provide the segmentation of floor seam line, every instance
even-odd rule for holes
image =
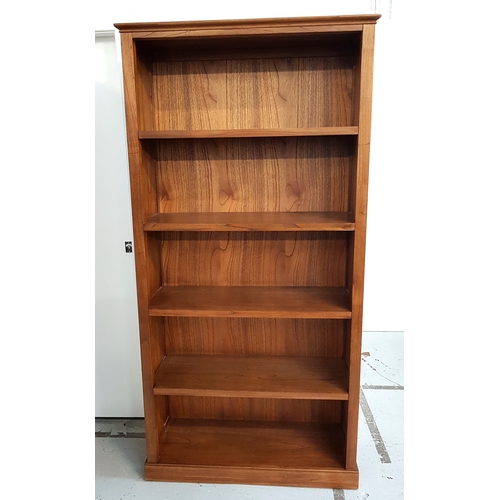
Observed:
[[[343,489],[333,489],[333,499],[336,500],[345,500],[345,494]]]
[[[362,388],[360,388],[360,405],[365,418],[365,420],[369,429],[374,443],[382,463],[392,463],[388,453],[373,415],[369,406]]]
[[[404,390],[404,386],[400,385],[396,386],[380,385],[377,385],[363,384],[362,387],[363,389],[378,390]]]

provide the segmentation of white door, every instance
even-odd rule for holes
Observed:
[[[95,45],[96,70],[95,87],[95,285],[95,417],[143,417],[143,412],[136,292],[135,281],[134,254],[125,252],[125,242],[133,241],[124,114],[122,76],[114,31],[104,34],[96,34]]]

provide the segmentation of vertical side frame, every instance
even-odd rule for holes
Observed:
[[[150,318],[149,313],[149,298],[160,288],[160,236],[155,234],[149,236],[143,229],[145,218],[157,212],[156,187],[156,158],[154,145],[150,144],[143,148],[138,136],[139,128],[151,108],[150,104],[151,94],[151,70],[146,62],[138,60],[133,33],[122,33],[121,38],[125,109],[132,211],[140,341],[145,422],[147,462],[154,463],[159,460],[159,438],[167,417],[167,408],[163,401],[153,395],[154,373],[165,354],[163,324],[163,318]]]
[[[352,306],[352,318],[348,326],[349,332],[348,338],[349,380],[348,390],[349,396],[347,417],[346,470],[358,470],[356,465],[359,407],[361,356],[362,324],[364,281],[367,205],[371,120],[374,38],[375,24],[364,24],[361,38],[361,53],[358,65],[357,92],[358,97],[354,119],[359,128],[357,152],[353,162],[354,171],[351,192],[351,207],[355,222],[355,229],[351,244],[352,266],[350,270],[350,283]]]

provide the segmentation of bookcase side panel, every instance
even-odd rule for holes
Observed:
[[[121,39],[126,121],[133,222],[137,293],[143,386],[146,438],[146,447],[147,459],[152,462],[157,461],[159,454],[159,438],[167,412],[165,405],[157,406],[153,394],[154,373],[164,352],[163,331],[162,319],[150,318],[148,313],[149,299],[159,286],[160,250],[159,237],[147,238],[141,228],[146,217],[156,210],[156,200],[148,195],[156,189],[156,161],[143,150],[138,139],[139,122],[147,119],[142,110],[144,103],[144,88],[148,79],[143,63],[138,60],[132,34],[123,34]]]
[[[349,357],[348,361],[349,375],[349,393],[352,397],[348,405],[347,420],[346,467],[351,470],[356,469],[357,436],[358,428],[360,371],[364,280],[364,269],[366,234],[368,182],[368,174],[370,143],[371,111],[374,40],[374,25],[368,25],[363,28],[361,51],[359,65],[359,92],[357,109],[358,113],[359,130],[355,168],[353,175],[354,182],[352,191],[353,209],[356,227],[351,246],[352,251],[350,273],[352,308],[352,318],[348,337],[349,347]]]

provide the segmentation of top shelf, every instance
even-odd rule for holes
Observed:
[[[197,138],[235,138],[258,137],[282,137],[305,136],[327,136],[358,135],[358,126],[345,126],[343,127],[318,127],[296,128],[249,129],[230,129],[208,130],[159,130],[161,131],[145,130],[139,131],[139,139],[174,139]]]

